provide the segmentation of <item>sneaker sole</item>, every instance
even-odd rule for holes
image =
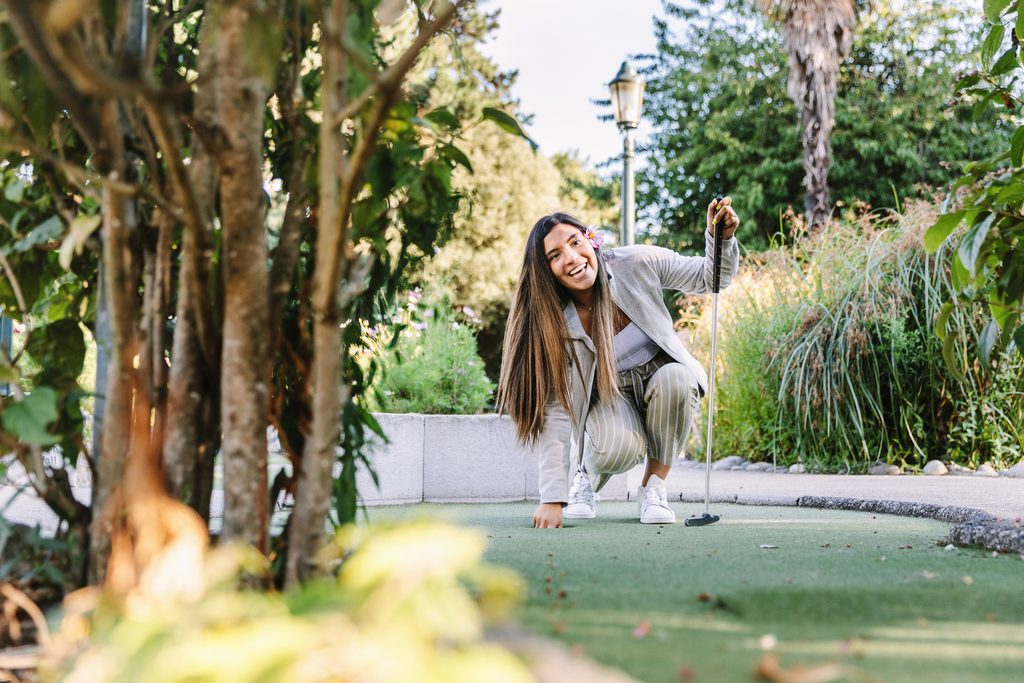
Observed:
[[[568,519],[592,519],[596,517],[596,510],[595,512],[585,513],[572,513],[574,514],[563,513],[563,518]]]
[[[645,524],[672,524],[676,522],[675,517],[661,517],[663,518],[640,519],[640,523]]]

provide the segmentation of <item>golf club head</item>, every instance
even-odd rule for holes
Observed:
[[[684,521],[685,526],[703,526],[712,524],[720,520],[720,516],[708,513],[702,513],[704,514],[690,516]]]

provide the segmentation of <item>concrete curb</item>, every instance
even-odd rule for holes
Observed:
[[[977,524],[973,523],[961,524],[952,527],[949,538],[950,542],[959,546],[979,546],[1000,552],[1010,552],[1021,553],[1024,557],[1024,528],[1005,522],[996,522],[985,524]]]
[[[1024,528],[1010,522],[1000,520],[988,513],[978,509],[956,506],[946,506],[886,500],[860,500],[849,498],[835,498],[808,496],[798,499],[797,506],[804,507],[855,510],[907,516],[923,517],[953,523],[949,536],[949,543],[960,546],[978,546],[995,551],[1024,553]]]
[[[996,519],[988,513],[978,509],[955,506],[942,506],[931,504],[889,500],[864,500],[852,498],[808,496],[803,496],[797,501],[797,506],[827,509],[840,509],[928,518],[953,523],[971,522],[981,524],[993,523]]]
[[[711,496],[710,502],[758,506],[781,506],[856,511],[926,518],[953,524],[949,533],[948,542],[958,546],[976,546],[1000,552],[1024,553],[1024,528],[1014,523],[1001,520],[982,510],[959,506],[950,506],[902,501],[836,497],[749,494],[720,494]],[[679,494],[680,502],[697,503],[705,501],[703,496],[688,492]]]

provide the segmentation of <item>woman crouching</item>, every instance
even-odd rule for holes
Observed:
[[[602,250],[598,239],[589,228],[568,213],[554,213],[539,220],[531,231],[505,334],[498,398],[499,411],[509,413],[520,440],[534,446],[539,455],[540,503],[533,517],[534,528],[560,528],[563,520],[596,517],[595,494],[612,476],[647,461],[638,495],[640,523],[674,523],[675,515],[666,501],[665,478],[684,445],[694,411],[706,389],[708,375],[677,338],[663,298],[664,288],[698,294],[711,292],[714,244],[718,230],[723,240],[720,286],[728,285],[738,266],[738,246],[733,236],[740,222],[728,196],[707,206],[706,256],[682,256],[659,246],[635,245]],[[579,450],[570,453],[573,435]]]

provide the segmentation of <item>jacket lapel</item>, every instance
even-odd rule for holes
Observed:
[[[567,326],[568,334],[571,339],[578,341],[582,341],[585,345],[592,353],[596,352],[592,339],[586,334],[575,306],[570,298],[563,308],[563,313]]]

